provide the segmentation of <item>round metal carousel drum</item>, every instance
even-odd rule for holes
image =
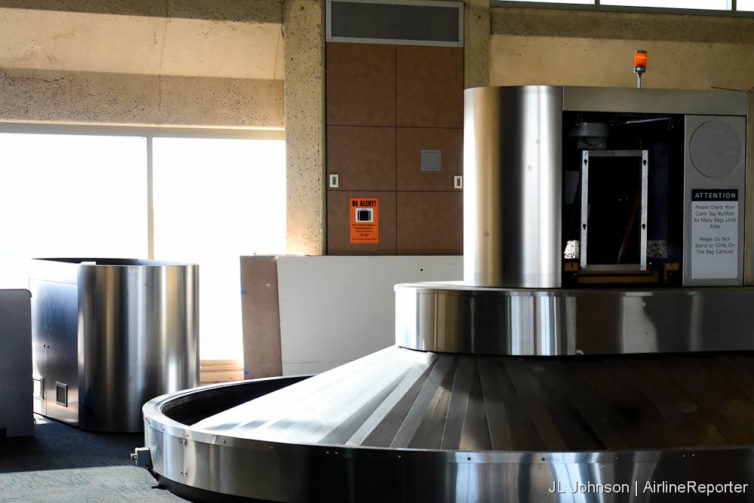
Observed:
[[[565,502],[750,500],[754,485],[754,308],[754,289],[746,285],[750,257],[743,252],[750,207],[744,207],[746,161],[741,150],[746,133],[746,93],[527,86],[465,90],[464,282],[396,285],[396,345],[312,377],[284,377],[202,387],[156,398],[144,405],[145,445],[134,457],[174,492],[197,500],[312,501],[469,502],[484,501]],[[713,134],[697,145],[707,157],[724,156],[728,167],[716,180],[698,174],[686,153],[692,134],[711,119],[727,124],[721,145]],[[724,229],[701,224],[714,211],[727,211]],[[725,253],[698,252],[717,238],[725,244]]]

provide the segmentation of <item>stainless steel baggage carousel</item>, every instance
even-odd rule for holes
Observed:
[[[690,91],[524,86],[465,90],[464,155],[464,283],[428,283],[396,286],[396,345],[314,377],[283,377],[193,389],[153,399],[144,406],[145,448],[134,455],[174,492],[199,500],[399,502],[478,502],[751,501],[754,497],[754,183],[754,136],[749,125],[754,104],[744,92]]]
[[[750,500],[754,475],[754,353],[687,354],[549,358],[426,353],[394,346],[313,378],[279,378],[205,387],[155,399],[144,407],[146,444],[151,450],[152,470],[161,482],[179,495],[206,501],[227,501],[230,496],[265,501],[535,501],[686,501],[731,499]]]

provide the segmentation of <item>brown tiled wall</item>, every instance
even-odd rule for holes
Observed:
[[[397,50],[396,65],[396,105],[397,126],[402,127],[430,127],[463,128],[463,53],[462,48],[447,47],[399,46]]]
[[[396,47],[388,45],[366,44],[328,43],[326,50],[327,125],[395,126],[396,100]]]
[[[398,192],[397,203],[397,248],[399,254],[458,254],[462,249],[462,191],[453,192]],[[455,222],[459,225],[450,225]]]
[[[453,179],[455,175],[462,175],[462,146],[463,140],[462,129],[430,128],[397,128],[397,191],[447,191],[453,189]],[[442,167],[441,171],[421,171],[421,150],[441,150]]]
[[[394,127],[341,126],[327,126],[327,172],[339,174],[339,184],[341,190],[373,190],[396,191],[396,131]]]
[[[328,43],[326,52],[327,120],[327,173],[339,175],[339,188],[328,188],[327,218],[329,254],[462,254],[462,191],[453,188],[453,176],[462,174],[463,70],[463,48],[367,44]],[[352,197],[379,197],[379,244],[350,244],[350,201]],[[441,154],[441,171],[421,171],[421,150],[439,150]]]

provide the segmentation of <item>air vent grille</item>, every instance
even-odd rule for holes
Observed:
[[[458,2],[425,1],[350,0],[327,0],[327,41],[332,42],[382,43],[391,44],[455,46],[463,46],[463,4]]]
[[[68,385],[60,382],[56,382],[56,403],[65,407],[69,406],[68,405]]]

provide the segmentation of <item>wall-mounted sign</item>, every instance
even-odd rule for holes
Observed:
[[[691,279],[707,279],[736,278],[738,274],[738,191],[734,189],[692,189],[691,208]]]
[[[353,244],[375,244],[379,242],[379,210],[377,198],[350,198],[350,242]]]

